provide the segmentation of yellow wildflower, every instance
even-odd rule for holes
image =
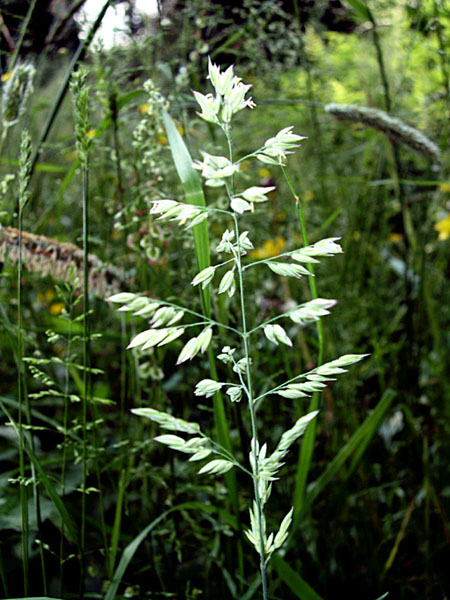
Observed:
[[[64,308],[64,303],[62,302],[56,302],[51,304],[48,310],[51,315],[56,316],[60,315]]]
[[[55,294],[54,290],[50,289],[49,289],[45,291],[44,297],[47,302],[51,301],[55,296]]]
[[[361,236],[359,231],[354,231],[353,234],[353,238],[356,242],[357,241],[359,240]]]
[[[445,194],[449,194],[450,192],[450,183],[443,183],[438,187],[440,187],[440,191]]]
[[[139,106],[139,110],[141,113],[142,114],[146,114],[148,111],[150,107],[149,103],[144,103]]]
[[[267,168],[263,167],[259,169],[258,170],[258,175],[262,178],[267,178],[271,176],[270,172]]]
[[[306,202],[311,201],[314,197],[314,193],[313,191],[308,189],[309,190],[306,190],[304,195],[304,199]]]
[[[162,145],[164,145],[168,143],[168,140],[166,136],[164,135],[159,135],[157,138],[157,142]]]
[[[450,238],[450,214],[448,214],[443,218],[441,219],[435,224],[434,229],[439,232],[438,240],[445,240],[449,238]]]
[[[12,71],[8,72],[7,72],[3,74],[2,73],[1,80],[3,82],[5,82],[9,80],[12,74]]]
[[[258,259],[263,259],[268,258],[279,255],[284,251],[286,242],[285,237],[279,236],[274,240],[270,239],[265,242],[261,247],[256,249],[251,252],[251,257]]]
[[[88,134],[87,134],[89,139],[92,139],[96,134],[96,129],[93,129],[89,130]]]
[[[388,240],[394,243],[398,243],[402,241],[403,237],[402,234],[393,232],[388,235]]]

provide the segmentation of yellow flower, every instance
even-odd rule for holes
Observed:
[[[2,74],[1,79],[2,82],[5,82],[9,80],[12,74],[11,70],[10,72],[5,72],[7,73]]]
[[[147,103],[144,103],[139,106],[139,110],[141,113],[142,114],[146,114],[148,111],[150,107],[151,106]]]
[[[314,193],[313,191],[308,189],[309,190],[306,190],[304,195],[304,199],[306,202],[311,201],[314,197]]]
[[[361,236],[359,231],[354,231],[353,234],[353,238],[356,242],[357,241],[359,240]]]
[[[402,241],[403,237],[402,234],[398,233],[390,233],[388,236],[388,240],[394,243],[398,243]]]
[[[447,214],[447,216],[441,219],[435,224],[434,229],[439,232],[438,240],[445,240],[449,238],[450,236],[450,214]]]
[[[258,175],[262,178],[267,178],[271,176],[270,172],[267,168],[263,167],[259,169],[258,170]]]
[[[164,145],[168,143],[168,139],[167,138],[165,135],[159,135],[157,138],[157,142],[160,144]]]
[[[54,290],[50,289],[47,289],[44,295],[46,301],[49,302],[55,297],[55,293]]]
[[[51,315],[56,316],[60,315],[64,308],[64,303],[62,302],[56,302],[52,304],[51,305],[48,310]]]
[[[89,139],[92,139],[96,134],[96,129],[91,129],[88,133],[88,135],[87,133]]]
[[[285,237],[279,236],[274,240],[267,240],[261,247],[256,249],[252,251],[250,255],[254,258],[261,259],[269,258],[281,254],[284,250],[286,242]]]
[[[450,183],[443,183],[438,187],[440,187],[440,191],[445,194],[449,194],[450,192]]]

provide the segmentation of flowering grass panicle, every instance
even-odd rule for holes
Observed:
[[[313,278],[311,263],[319,263],[320,259],[342,253],[338,237],[327,238],[310,245],[285,251],[284,241],[275,255],[255,254],[250,229],[254,212],[268,200],[268,194],[274,190],[274,186],[255,186],[239,189],[239,173],[241,160],[232,155],[231,121],[234,114],[246,108],[254,108],[254,101],[245,98],[251,86],[243,84],[234,74],[233,65],[223,71],[209,60],[209,78],[215,91],[205,95],[194,91],[194,96],[200,107],[199,116],[207,122],[218,125],[224,133],[229,150],[229,156],[213,156],[203,151],[203,160],[194,164],[201,172],[207,186],[224,188],[228,201],[228,208],[202,207],[172,199],[163,199],[153,202],[151,212],[159,220],[171,220],[188,229],[210,220],[218,220],[223,227],[221,237],[215,244],[216,261],[197,272],[192,279],[191,285],[218,295],[227,295],[238,317],[234,326],[175,303],[147,298],[143,295],[125,293],[113,295],[109,300],[120,305],[119,311],[128,311],[149,321],[150,327],[133,338],[128,347],[143,350],[167,344],[179,337],[190,334],[178,356],[177,365],[187,362],[211,349],[212,340],[223,349],[215,357],[228,368],[197,381],[192,393],[193,398],[210,398],[223,391],[232,403],[237,403],[249,418],[252,438],[249,448],[241,450],[249,454],[249,467],[237,460],[234,451],[226,448],[201,431],[199,424],[189,424],[173,415],[150,408],[134,409],[133,413],[150,419],[166,429],[182,433],[157,436],[155,440],[178,452],[190,455],[189,461],[208,460],[197,472],[201,475],[220,475],[238,467],[249,479],[249,484],[253,491],[253,500],[249,509],[249,528],[244,532],[259,556],[261,583],[264,600],[268,599],[266,566],[273,553],[283,546],[288,536],[293,516],[293,507],[288,510],[277,530],[269,533],[265,515],[265,508],[288,451],[304,433],[320,411],[314,409],[301,417],[284,432],[272,454],[259,429],[257,414],[267,399],[281,397],[290,400],[318,393],[348,366],[360,360],[366,355],[346,355],[282,382],[263,392],[253,370],[256,349],[265,344],[294,346],[294,342],[279,321],[288,318],[297,330],[319,320],[336,304],[336,300],[314,297],[249,329],[247,314],[250,298],[246,296],[244,283],[249,267],[267,271],[265,275],[300,278]],[[292,127],[285,127],[244,159],[252,158],[283,168],[288,155],[295,151],[304,137],[293,133]],[[233,346],[220,344],[223,333],[234,336]],[[244,218],[248,229],[240,225]]]

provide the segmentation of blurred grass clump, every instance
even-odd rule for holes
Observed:
[[[286,124],[308,139],[287,165],[307,218],[310,244],[324,237],[340,236],[344,255],[320,266],[319,297],[340,299],[324,323],[325,361],[348,352],[370,353],[372,357],[323,392],[312,466],[304,494],[295,498],[297,519],[292,540],[271,565],[269,598],[377,597],[442,599],[450,597],[447,567],[449,559],[450,307],[449,286],[450,190],[448,142],[450,131],[450,12],[444,2],[284,2],[247,0],[236,8],[232,4],[187,0],[181,3],[161,2],[156,16],[140,16],[127,1],[126,44],[109,48],[88,38],[66,49],[55,31],[78,28],[69,7],[51,14],[53,27],[38,49],[35,32],[41,2],[7,2],[0,10],[2,25],[2,147],[0,161],[0,340],[2,421],[0,428],[0,597],[47,596],[62,598],[258,598],[257,562],[242,538],[243,556],[234,551],[248,501],[237,484],[233,501],[229,481],[194,478],[188,465],[152,442],[148,427],[130,415],[130,408],[151,406],[215,428],[218,409],[205,399],[192,399],[192,386],[208,368],[204,357],[183,372],[173,368],[182,341],[150,351],[123,350],[136,331],[137,321],[124,311],[118,319],[103,300],[108,293],[146,291],[150,297],[191,301],[196,247],[192,235],[167,222],[163,229],[150,213],[151,200],[186,197],[174,164],[162,110],[168,110],[193,159],[200,159],[200,151],[223,155],[223,140],[196,113],[190,89],[206,89],[207,56],[223,66],[231,64],[251,88],[258,110],[237,115],[233,133],[236,153],[246,155]],[[265,258],[301,246],[301,236],[290,209],[289,189],[273,165],[242,164],[241,179],[273,187],[253,237],[255,258]],[[316,366],[319,344],[313,327],[296,333],[300,353],[279,346],[275,354],[262,345],[254,370],[269,389],[268,373],[289,376]],[[331,103],[376,109],[425,135],[441,152],[437,161],[366,122],[333,117],[324,107]],[[307,281],[286,282],[258,276],[255,269],[251,286],[253,319],[309,299]],[[89,150],[86,182],[75,146],[75,128],[68,83],[81,61],[88,74]],[[268,404],[262,428],[274,441],[308,407],[298,399],[291,406]],[[30,200],[21,212],[18,205],[20,139],[25,128],[32,139]],[[272,502],[277,519],[292,505],[297,471],[295,458],[289,459]],[[250,429],[233,404],[224,404],[230,442],[237,454],[249,447]],[[18,88],[17,121],[5,117],[14,74],[21,70],[33,78],[32,86]],[[88,243],[89,286],[83,286],[83,252]],[[219,190],[207,187],[206,203],[223,201]],[[82,196],[87,190],[89,199],[83,232]],[[225,323],[227,305],[213,297]],[[24,253],[18,279],[19,245]]]

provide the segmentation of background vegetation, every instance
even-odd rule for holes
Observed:
[[[184,197],[159,109],[165,103],[193,158],[200,158],[200,150],[222,155],[224,143],[196,114],[190,89],[206,91],[207,55],[223,66],[234,62],[238,74],[249,84],[258,108],[235,119],[235,152],[243,156],[287,125],[308,138],[287,165],[304,206],[311,243],[323,237],[342,236],[343,255],[319,266],[319,296],[340,300],[324,322],[325,361],[351,351],[372,355],[323,392],[312,466],[302,491],[294,452],[272,500],[278,522],[294,503],[296,516],[294,532],[271,566],[269,598],[376,598],[385,593],[398,600],[449,598],[449,416],[450,297],[449,288],[450,190],[448,144],[450,129],[450,10],[441,0],[316,2],[244,1],[239,8],[203,0],[188,0],[182,3],[160,3],[157,18],[136,17],[129,2],[128,44],[106,49],[97,43],[76,45],[75,1],[50,16],[47,35],[36,41],[36,14],[45,3],[2,2],[2,94],[17,64],[34,63],[34,84],[17,122],[8,127],[3,100],[3,137],[0,176],[1,223],[0,344],[2,424],[0,428],[0,595],[5,598],[42,595],[63,598],[258,598],[257,560],[240,534],[240,518],[247,519],[248,499],[239,487],[231,494],[229,479],[197,477],[192,466],[151,441],[157,431],[129,413],[132,407],[151,406],[200,423],[211,431],[218,425],[210,401],[194,399],[191,389],[209,367],[201,359],[175,371],[174,364],[182,342],[145,353],[125,351],[126,344],[143,323],[126,314],[118,316],[104,300],[109,290],[144,292],[155,298],[178,298],[180,304],[192,303],[195,250],[191,233],[158,224],[148,212],[151,199]],[[243,175],[253,184],[278,186],[251,236],[260,259],[297,247],[302,243],[288,189],[277,169],[249,164]],[[254,367],[261,385],[269,384],[267,374],[291,374],[316,365],[318,348],[314,327],[298,332],[297,350],[261,347]],[[89,71],[89,165],[86,179],[76,152],[72,102],[66,86],[77,60]],[[276,278],[256,278],[251,287],[254,320],[310,296],[306,281],[283,284]],[[408,133],[395,138],[382,116],[375,126],[331,113],[329,102],[379,109],[421,131],[437,148],[435,154],[414,148]],[[260,427],[275,440],[308,406],[299,401],[267,404]],[[20,134],[25,127],[31,131],[32,173],[29,202],[19,210],[18,177]],[[225,405],[231,443],[236,450],[248,447],[250,428],[234,405]],[[92,254],[89,304],[81,297],[83,256],[66,243],[88,243]],[[17,288],[17,234],[19,212],[23,223],[25,254]],[[88,239],[83,233],[82,197],[88,191]],[[83,315],[88,309],[90,333],[83,329]],[[221,198],[209,188],[207,202]],[[72,42],[63,44],[66,25]],[[42,234],[59,242],[36,239]]]

